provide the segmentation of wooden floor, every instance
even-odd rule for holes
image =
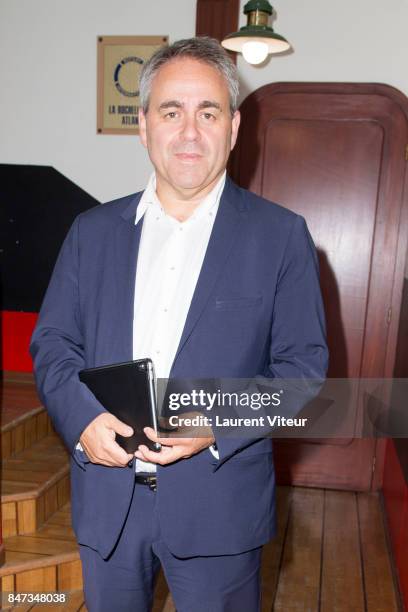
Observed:
[[[328,612],[393,612],[400,609],[393,579],[393,573],[384,529],[382,511],[379,498],[376,494],[357,493],[303,488],[279,488],[278,493],[279,531],[277,539],[265,547],[263,565],[263,612],[277,611]]]

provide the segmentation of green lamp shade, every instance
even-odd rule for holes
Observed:
[[[245,43],[252,42],[258,42],[266,44],[268,47],[268,53],[280,53],[290,49],[290,43],[283,37],[273,31],[272,28],[255,26],[244,26],[238,31],[227,36],[221,43],[223,47],[229,50],[237,52],[242,52],[242,49]]]
[[[289,49],[291,45],[285,38],[274,32],[273,28],[268,25],[269,16],[273,13],[273,9],[268,0],[249,0],[244,7],[244,12],[247,16],[247,25],[240,28],[240,30],[225,37],[221,44],[225,48],[231,51],[243,53],[244,57],[251,63],[257,64],[263,61],[268,54],[281,53]]]

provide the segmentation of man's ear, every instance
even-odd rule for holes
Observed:
[[[237,139],[240,122],[241,117],[240,112],[236,110],[232,118],[231,140],[231,151],[234,147]]]
[[[139,134],[140,140],[145,147],[147,147],[146,123],[146,117],[142,108],[140,106],[138,114],[139,128]]]

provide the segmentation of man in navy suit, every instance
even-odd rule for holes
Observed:
[[[238,187],[224,174],[228,158],[236,140],[240,119],[236,106],[238,87],[235,67],[217,41],[196,37],[159,50],[144,67],[140,85],[140,136],[155,169],[145,191],[87,211],[76,219],[61,249],[30,346],[40,395],[71,454],[72,516],[82,558],[86,603],[90,611],[149,611],[155,576],[161,563],[178,612],[257,612],[260,608],[260,549],[275,533],[275,488],[271,441],[266,431],[224,436],[221,427],[208,428],[200,437],[166,438],[158,454],[141,445],[132,457],[115,442],[115,434],[131,435],[132,429],[107,412],[77,376],[81,369],[151,356],[159,376],[181,379],[198,378],[322,380],[327,369],[327,352],[316,252],[303,218]],[[153,430],[146,429],[149,439],[158,440]],[[289,414],[292,407],[283,405],[281,415]]]

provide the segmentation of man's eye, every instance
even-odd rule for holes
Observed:
[[[178,115],[176,111],[172,111],[168,112],[165,116],[167,118],[173,119],[177,117],[177,115]]]
[[[215,118],[215,117],[212,113],[207,112],[203,113],[203,115],[204,119],[209,120],[214,120]]]

